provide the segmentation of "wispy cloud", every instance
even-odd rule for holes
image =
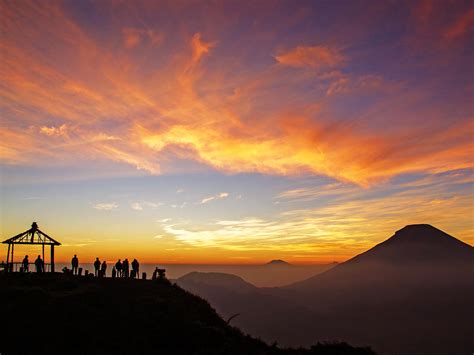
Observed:
[[[93,208],[98,210],[109,211],[118,209],[119,205],[117,203],[113,202],[109,203],[99,203],[93,204]]]
[[[133,202],[130,204],[130,208],[137,211],[141,211],[147,208],[151,209],[155,209],[163,205],[163,203],[159,202],[141,201],[139,202]]]
[[[200,202],[201,204],[205,204],[212,201],[227,198],[229,195],[230,194],[226,192],[222,192],[216,195],[210,196],[203,198]]]
[[[448,27],[444,30],[443,35],[443,39],[448,40],[454,40],[465,35],[469,33],[472,28],[474,24],[474,8],[469,11],[463,14],[458,18]]]
[[[338,66],[344,62],[345,58],[339,50],[325,46],[298,46],[288,51],[281,53],[275,56],[277,62],[283,65],[300,68],[306,67],[315,68],[328,68]]]
[[[177,209],[175,208],[179,208],[181,209],[187,206],[187,202],[183,202],[179,204],[171,204],[171,207]]]
[[[146,41],[151,45],[154,46],[161,44],[164,38],[164,35],[154,30],[149,29],[133,28],[128,27],[122,29],[123,39],[123,43],[126,49],[130,49],[136,47]]]
[[[139,211],[143,210],[143,206],[139,203],[138,202],[134,202],[129,206],[134,210]]]
[[[40,128],[40,133],[44,134],[48,136],[61,136],[68,137],[68,128],[66,124],[62,124],[61,126],[57,127],[51,126],[53,127],[48,127],[44,126]]]
[[[156,222],[163,223],[167,223],[171,221],[173,219],[167,218],[163,218],[165,219],[161,219]]]

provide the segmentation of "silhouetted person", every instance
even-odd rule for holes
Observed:
[[[37,258],[35,261],[36,272],[38,273],[42,273],[44,270],[44,266],[43,261],[40,256],[39,254]]]
[[[101,263],[98,257],[97,256],[96,260],[93,265],[94,265],[95,272],[95,276],[97,277],[99,276],[99,272],[101,265]]]
[[[23,272],[29,272],[29,264],[28,255],[26,255],[23,260],[22,263],[23,268]]]
[[[116,278],[117,271],[116,270],[116,266],[113,266],[112,271],[111,275],[112,273],[112,278]]]
[[[34,240],[34,235],[37,230],[38,230],[38,226],[36,222],[33,222],[31,226],[31,242],[35,241]]]
[[[101,268],[101,276],[104,277],[106,276],[107,265],[105,259],[102,263]]]
[[[124,260],[122,264],[123,276],[123,277],[128,278],[129,276],[129,263],[127,258],[125,259]]]
[[[134,276],[134,277],[138,277],[139,273],[139,261],[138,263],[137,259],[134,259],[131,264]]]
[[[71,261],[72,269],[72,273],[73,275],[77,275],[78,271],[78,268],[79,262],[76,254],[75,254]]]
[[[157,279],[158,271],[159,270],[158,267],[156,267],[152,275],[152,280],[156,280]]]
[[[122,277],[122,275],[123,265],[120,259],[119,258],[115,265],[115,267],[117,271],[117,275],[118,277]]]

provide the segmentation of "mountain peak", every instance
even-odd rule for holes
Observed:
[[[275,259],[277,260],[272,260],[265,265],[292,265],[290,264],[289,263],[285,261],[280,259]]]
[[[472,260],[473,254],[473,247],[429,224],[415,224],[408,225],[397,231],[393,236],[364,253],[350,260],[358,261],[370,259],[378,259],[386,261],[390,261],[407,262],[412,261],[421,262],[431,260],[431,261],[454,260],[458,259],[461,260],[466,258]]]
[[[423,232],[429,232],[433,233],[436,232],[441,233],[447,235],[446,233],[433,226],[429,224],[409,224],[411,225],[407,225],[396,232],[396,234],[398,233],[402,233]]]
[[[448,242],[458,244],[466,244],[446,233],[439,229],[429,224],[411,224],[413,225],[408,225],[397,231],[395,233],[387,242],[391,241],[394,242],[412,242],[435,243],[444,243]]]

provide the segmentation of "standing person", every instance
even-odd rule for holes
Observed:
[[[43,261],[40,256],[39,254],[37,258],[35,261],[36,272],[38,273],[42,273],[43,271]]]
[[[23,272],[29,272],[29,264],[28,255],[25,255],[25,256],[22,262],[23,270]]]
[[[101,265],[101,263],[98,257],[97,257],[93,265],[94,265],[95,272],[95,276],[97,277],[99,276],[99,272]]]
[[[135,277],[139,278],[139,261],[138,263],[137,259],[134,259],[131,264],[132,266],[133,273]]]
[[[114,277],[115,279],[117,271],[116,270],[116,266],[113,266],[111,275],[113,279]]]
[[[106,277],[106,275],[107,265],[105,259],[102,263],[101,268],[101,275],[102,277]]]
[[[128,278],[129,276],[129,263],[127,257],[126,260],[125,258],[122,264],[123,276],[123,277]]]
[[[120,259],[119,258],[115,265],[115,267],[117,271],[117,275],[118,277],[122,277],[122,271],[123,267],[122,263]]]
[[[79,264],[78,259],[76,254],[73,255],[75,256],[71,259],[72,273],[73,275],[77,275],[78,271],[78,266]]]

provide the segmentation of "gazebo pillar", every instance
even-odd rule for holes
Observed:
[[[11,270],[13,273],[14,269],[14,244],[12,244],[11,249]]]
[[[7,267],[6,271],[8,272],[10,271],[9,269],[10,265],[9,260],[10,262],[10,250],[11,244],[8,244],[8,249],[7,253],[6,266]]]
[[[55,272],[54,255],[54,244],[51,244],[51,248],[50,265],[50,272],[54,273]]]

